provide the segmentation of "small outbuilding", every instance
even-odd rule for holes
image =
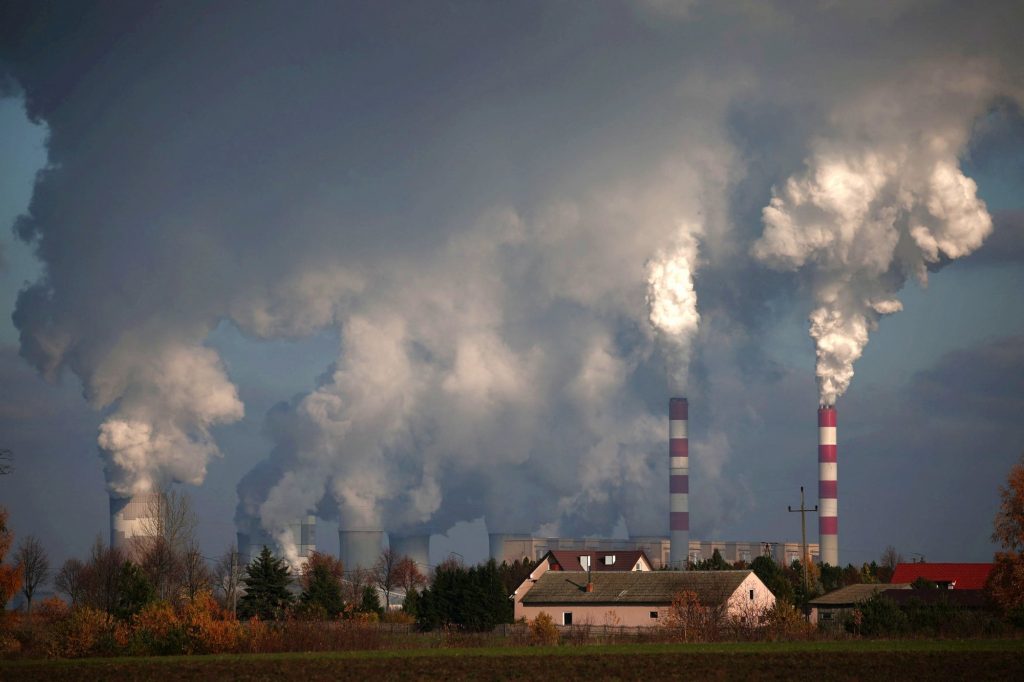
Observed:
[[[832,591],[807,602],[810,610],[809,617],[810,621],[821,625],[821,627],[828,628],[834,625],[838,627],[844,620],[858,605],[870,599],[879,593],[891,590],[909,590],[910,584],[888,584],[870,583],[868,584],[853,584]]]
[[[544,570],[524,581],[513,594],[515,619],[534,620],[541,612],[548,613],[558,625],[591,624],[595,625],[656,626],[664,621],[676,596],[688,592],[694,594],[700,605],[718,611],[724,617],[746,622],[756,622],[764,612],[774,606],[775,596],[751,570],[707,571],[611,571],[597,572]]]

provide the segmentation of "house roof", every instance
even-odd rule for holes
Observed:
[[[586,592],[587,573],[582,571],[549,571],[543,574],[521,600],[524,605],[572,604],[669,604],[678,592],[693,591],[702,604],[716,606],[725,603],[752,571],[740,570],[736,571],[607,571],[592,574],[593,591]]]
[[[932,582],[955,583],[954,589],[983,589],[994,564],[988,563],[898,563],[892,577],[892,583],[911,583],[920,577]]]
[[[543,557],[551,563],[551,570],[570,571],[576,571],[583,570],[580,558],[586,556],[590,557],[592,572],[621,571],[630,571],[642,557],[649,569],[651,564],[645,553],[641,550],[551,550]],[[605,557],[614,557],[614,563],[610,564],[605,563]]]
[[[867,600],[879,592],[888,590],[909,589],[909,584],[853,584],[835,590],[811,600],[809,604],[814,607],[835,607],[850,606]]]

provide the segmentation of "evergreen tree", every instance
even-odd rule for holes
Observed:
[[[379,615],[383,613],[377,591],[373,585],[366,585],[363,589],[359,611],[365,613],[375,613]]]
[[[414,588],[407,591],[402,606],[402,610],[406,613],[415,618],[419,617],[421,601],[421,594]]]
[[[331,572],[327,566],[322,564],[313,565],[308,577],[308,586],[299,597],[304,607],[322,608],[327,617],[335,618],[344,608],[340,585],[337,579]]]
[[[148,604],[157,598],[156,590],[140,566],[130,561],[125,561],[117,578],[117,594],[113,614],[114,616],[126,621],[139,612]]]
[[[292,581],[289,568],[283,560],[273,556],[268,547],[264,546],[259,556],[250,563],[246,570],[246,575],[242,581],[245,586],[245,594],[238,603],[238,610],[240,618],[251,618],[256,616],[263,620],[273,620],[281,618],[293,601],[293,596],[288,588]]]

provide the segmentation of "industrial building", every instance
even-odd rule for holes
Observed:
[[[258,556],[265,545],[275,554],[279,556],[283,554],[282,549],[277,541],[261,529],[251,533],[238,532],[237,537],[239,560],[242,565],[246,565]],[[298,559],[306,559],[316,550],[315,527],[315,516],[308,515],[289,524],[289,530],[295,542]]]
[[[591,550],[599,552],[624,551],[643,551],[656,571],[670,565],[671,538],[655,538],[605,539],[599,538],[553,538],[535,537],[531,535],[490,534],[491,557],[497,562],[511,562],[525,558],[537,561],[550,551],[568,551]],[[788,565],[801,559],[801,542],[746,542],[690,540],[687,556],[691,563],[710,559],[716,549],[726,561],[733,563],[740,561],[749,562],[761,555],[771,556],[779,564]],[[817,561],[819,556],[819,544],[808,543],[808,551],[812,561]]]

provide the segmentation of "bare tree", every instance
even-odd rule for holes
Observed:
[[[190,600],[195,598],[198,593],[211,590],[213,577],[205,559],[196,545],[192,545],[185,552],[182,559],[182,583],[186,595]]]
[[[86,566],[79,560],[75,558],[69,558],[62,566],[54,578],[54,586],[57,591],[67,595],[73,606],[77,606],[84,598],[86,589]]]
[[[400,561],[400,556],[390,548],[382,551],[371,573],[371,578],[374,584],[385,594],[386,608],[390,608],[391,589],[397,584],[397,578],[396,569]]]
[[[214,583],[217,590],[221,593],[224,607],[231,610],[233,616],[237,615],[237,605],[241,582],[246,567],[240,563],[239,554],[236,548],[232,546],[225,553],[217,563],[214,569]]]
[[[174,552],[183,553],[194,543],[196,529],[198,525],[198,518],[192,506],[190,497],[185,493],[175,490],[170,484],[160,487],[150,501],[147,515],[141,524],[142,538],[161,538]]]
[[[160,599],[170,600],[178,596],[182,589],[188,590],[187,579],[191,577],[186,574],[196,566],[186,567],[188,550],[195,544],[195,533],[198,521],[188,495],[175,489],[169,485],[164,485],[150,500],[146,516],[141,523],[141,534],[134,539],[135,553],[147,577],[153,585]]]
[[[121,578],[126,561],[124,554],[120,549],[113,547],[106,547],[101,538],[97,537],[91,551],[90,561],[84,572],[84,587],[83,596],[88,604],[105,612],[111,618],[115,612],[120,594]]]
[[[904,562],[903,556],[899,554],[894,546],[888,545],[882,553],[880,562],[882,566],[894,571],[898,563]]]
[[[46,583],[50,576],[50,568],[48,556],[36,536],[28,535],[21,542],[15,555],[16,562],[20,565],[22,573],[22,592],[26,599],[28,613],[31,613],[32,598],[39,586]]]
[[[8,449],[0,449],[0,475],[8,475],[13,469],[12,461],[13,459],[13,453]]]

